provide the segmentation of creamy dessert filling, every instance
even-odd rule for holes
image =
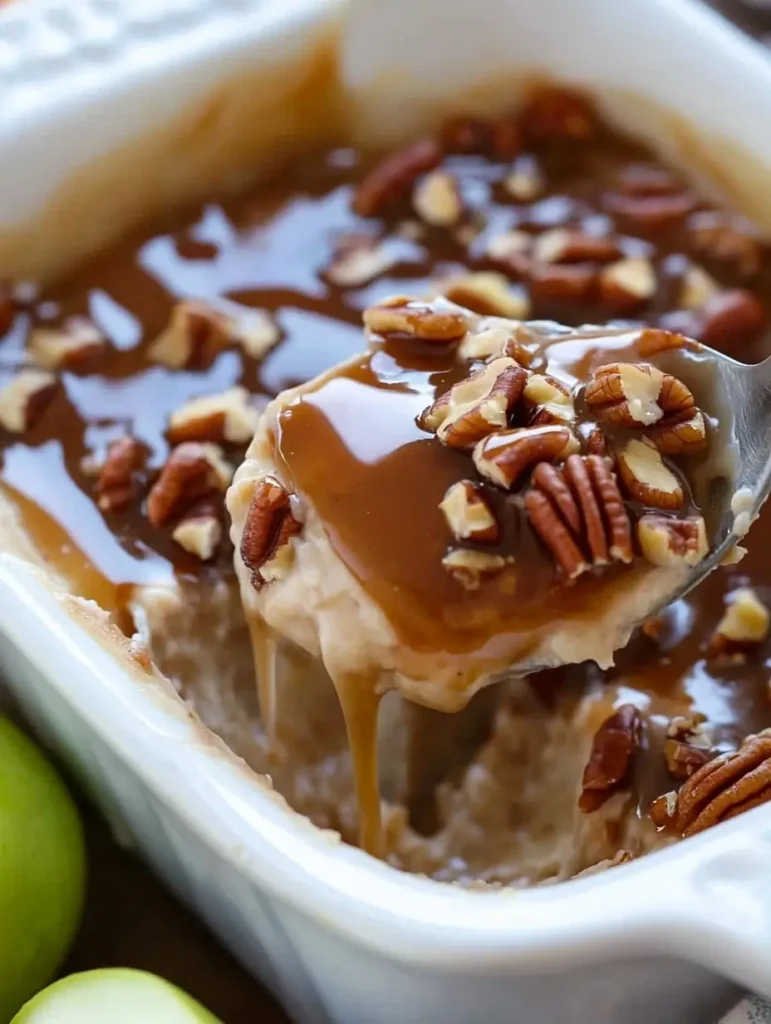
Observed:
[[[604,125],[582,96],[550,88],[537,92],[518,114],[499,118],[456,117],[437,134],[380,160],[340,144],[295,162],[279,176],[223,203],[211,202],[125,240],[40,293],[27,282],[5,283],[0,293],[0,405],[4,546],[46,564],[73,592],[98,601],[129,636],[138,628],[158,664],[209,726],[316,824],[358,842],[358,811],[342,712],[323,665],[296,646],[257,636],[264,666],[256,692],[251,638],[235,583],[223,496],[267,402],[361,352],[361,313],[396,292],[414,298],[441,295],[482,315],[529,321],[639,324],[687,335],[748,362],[768,354],[767,319],[771,261],[752,224],[712,201],[641,146]],[[431,711],[389,693],[381,702],[377,725],[383,810],[382,853],[396,866],[449,881],[528,884],[623,861],[765,798],[763,747],[746,739],[771,725],[767,691],[768,513],[752,530],[752,557],[724,569],[637,633],[607,671],[591,663],[543,673],[526,686],[493,685],[455,714]],[[401,552],[384,566],[405,593],[435,577],[457,601],[483,604],[484,587],[468,591],[451,573],[476,577],[452,551],[506,556],[514,529],[508,521],[497,548],[469,537],[491,527],[483,508],[453,483],[469,481],[504,505],[519,497],[478,472],[471,454],[442,444],[455,420],[426,431],[413,422],[436,398],[411,394],[416,371],[392,368],[399,379],[392,389],[358,384],[409,406],[406,434],[464,471],[438,494],[421,559],[436,545],[441,558],[423,578]],[[534,554],[529,604],[549,593],[549,573],[572,571],[524,521]],[[709,430],[716,429],[699,389],[660,353],[620,349],[603,363],[648,362],[689,385]],[[342,428],[371,459],[377,437],[368,426],[345,425],[329,393],[317,413],[329,436]],[[383,548],[379,536],[362,564],[355,562],[351,531],[358,505],[352,500],[346,532],[335,540],[364,584]],[[415,649],[446,629],[445,617],[425,614],[401,624]],[[661,440],[693,429],[692,415],[674,424],[663,415],[632,430]],[[629,569],[615,560],[575,575],[576,594]],[[654,518],[647,542],[651,557],[669,558],[673,535]],[[614,442],[624,434],[612,399],[591,417]],[[710,533],[709,509],[681,456],[662,451],[663,464],[688,477]],[[557,418],[567,407],[559,388],[546,387],[533,403]],[[455,659],[477,643],[465,622],[452,633]],[[386,336],[376,347],[383,359],[416,348]],[[695,513],[689,506],[647,511],[669,523]],[[688,557],[700,538],[679,531],[673,548]],[[580,366],[568,351],[564,363],[583,382],[600,364]],[[470,369],[490,358],[484,340],[464,357]],[[642,390],[630,408],[645,420],[654,416]],[[631,504],[636,558],[646,559]],[[379,508],[403,511],[390,488]],[[425,494],[430,482],[419,473],[414,495]],[[375,717],[367,702],[346,714]],[[524,368],[537,377],[544,368],[535,361]],[[485,407],[500,416],[500,398]]]

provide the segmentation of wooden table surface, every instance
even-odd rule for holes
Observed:
[[[208,930],[170,896],[137,859],[114,846],[103,824],[92,810],[84,807],[90,860],[90,878],[87,904],[81,930],[62,973],[108,966],[128,966],[156,972],[190,992],[227,1024],[287,1024],[288,1019],[274,999],[221,948]],[[771,9],[762,11],[728,0],[715,0],[715,5],[756,36],[771,41]]]

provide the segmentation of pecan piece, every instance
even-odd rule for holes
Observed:
[[[503,430],[507,426],[510,413],[522,393],[528,373],[510,358],[503,357],[494,360],[462,381],[454,385],[423,412],[419,422],[423,428],[435,432],[442,443],[455,448],[469,449],[492,432]]]
[[[456,541],[469,540],[479,543],[497,543],[500,537],[500,527],[479,485],[467,480],[451,485],[439,506]]]
[[[115,511],[126,507],[131,501],[136,491],[136,474],[144,465],[147,453],[143,445],[133,436],[127,435],[109,444],[107,457],[97,479],[95,487],[98,507],[104,511]]]
[[[685,492],[680,482],[673,472],[667,467],[658,451],[653,444],[644,439],[640,440],[634,439],[625,446],[618,455],[617,463],[622,481],[631,496],[645,505],[655,508],[672,511],[680,509],[685,501]]]
[[[343,288],[360,286],[368,283],[393,266],[396,257],[379,240],[370,235],[360,234],[348,234],[338,239],[332,261],[325,271],[326,277],[335,285]]]
[[[511,489],[524,473],[537,463],[557,461],[576,451],[578,444],[576,437],[569,428],[557,424],[537,427],[517,428],[487,435],[474,447],[473,460],[479,473],[504,489]]]
[[[560,381],[550,375],[533,373],[527,380],[522,393],[522,406],[528,414],[528,424],[533,425],[541,425],[558,423],[569,424],[575,420],[575,409],[570,389]]]
[[[442,285],[442,294],[451,301],[481,314],[517,320],[525,319],[529,315],[530,305],[526,293],[511,286],[504,275],[493,272],[474,272],[450,279]]]
[[[302,526],[293,515],[289,493],[278,480],[272,477],[265,477],[256,483],[246,517],[240,547],[241,559],[251,574],[251,584],[257,591],[273,580],[285,578],[291,568],[293,553],[291,539],[301,531]]]
[[[179,522],[172,532],[172,539],[190,554],[205,562],[210,560],[215,554],[222,537],[222,526],[214,508],[209,502],[204,502],[195,508]]]
[[[690,777],[713,756],[713,741],[711,732],[706,725],[706,717],[698,713],[685,716],[677,716],[671,719],[667,728],[667,738],[664,745],[664,754],[669,773],[677,779],[682,781]]]
[[[60,327],[36,327],[31,331],[27,348],[31,359],[38,365],[49,370],[82,368],[107,349],[107,339],[101,330],[86,317],[73,316],[66,319]]]
[[[598,124],[594,108],[588,99],[582,94],[560,87],[545,86],[538,88],[526,104],[520,114],[520,123],[524,131],[532,138],[548,142],[559,140],[585,141],[594,137],[597,131]]]
[[[434,169],[441,160],[441,149],[435,140],[426,138],[415,142],[404,149],[388,156],[371,171],[357,187],[353,200],[353,209],[358,215],[366,217],[377,216],[384,210],[405,197],[418,177]]]
[[[533,247],[534,260],[544,263],[570,263],[593,262],[605,263],[616,260],[621,256],[621,251],[616,241],[610,237],[587,234],[576,229],[562,228],[553,228],[544,232],[536,238]]]
[[[594,266],[582,264],[536,264],[530,270],[530,296],[537,301],[584,301],[592,297],[596,289],[598,272]]]
[[[547,463],[538,464],[532,474],[533,487],[525,495],[525,505],[532,527],[552,553],[559,566],[570,579],[576,578],[592,565],[596,567],[606,565],[611,561],[631,562],[633,556],[630,520],[619,491],[614,474],[602,457],[593,455],[583,457],[574,454],[569,456],[562,471]]]
[[[364,311],[363,320],[366,327],[374,334],[384,336],[406,336],[431,344],[445,345],[457,342],[464,336],[472,320],[471,314],[457,306],[441,298],[426,302],[403,296],[395,296],[384,300]]]
[[[447,172],[438,169],[428,174],[417,183],[413,192],[412,203],[416,214],[428,225],[434,227],[451,227],[459,222],[464,209],[462,197],[455,177]]]
[[[637,526],[638,539],[643,556],[653,565],[661,567],[680,565],[693,566],[699,563],[707,554],[709,550],[704,519],[700,516],[692,516],[682,519],[677,519],[655,514],[641,516]]]
[[[751,277],[757,274],[760,269],[762,261],[762,249],[752,224],[743,218],[720,211],[701,211],[693,214],[689,220],[689,230],[696,246],[707,257],[718,262],[731,265],[744,277]]]
[[[727,607],[708,644],[708,657],[727,656],[743,656],[756,650],[767,637],[771,623],[771,616],[768,609],[751,587],[742,587],[729,594],[726,600]]]
[[[676,794],[668,794],[653,803],[648,813],[658,826],[671,825],[684,836],[690,836],[771,800],[771,730],[765,730],[759,734],[747,737],[737,752],[720,755],[709,761],[690,776]]]
[[[168,326],[163,331],[151,344],[148,350],[148,359],[174,369],[180,369],[185,367],[200,368],[207,366],[218,352],[228,345],[233,339],[231,319],[202,301],[184,300],[174,306]]]
[[[707,304],[720,290],[720,286],[710,274],[700,266],[692,264],[687,269],[680,283],[679,305],[686,310],[702,310]]]
[[[186,441],[211,441],[244,444],[251,440],[259,419],[258,411],[249,404],[249,394],[244,387],[233,387],[218,394],[191,399],[171,415],[166,435],[173,445]]]
[[[444,556],[442,564],[452,577],[468,591],[477,590],[485,580],[496,575],[504,568],[506,561],[503,556],[490,553],[466,549],[455,549]]]
[[[630,228],[641,233],[653,233],[673,227],[683,220],[694,208],[696,204],[695,197],[686,191],[673,194],[651,195],[630,195],[618,193],[607,193],[604,198],[604,206],[606,211],[623,222]]]
[[[53,397],[57,386],[55,376],[46,370],[22,369],[11,381],[0,390],[0,426],[8,432],[18,434],[24,433],[34,425]]]
[[[673,331],[657,328],[646,327],[642,329],[637,340],[637,351],[641,357],[646,358],[665,352],[685,347],[698,349],[698,344],[680,334]]]
[[[544,194],[546,187],[546,181],[544,173],[536,157],[530,154],[520,154],[515,160],[507,177],[504,182],[504,188],[507,193],[518,202],[532,202]]]
[[[578,803],[579,808],[587,814],[598,810],[612,795],[625,787],[632,770],[634,755],[642,740],[642,721],[639,710],[633,705],[625,704],[618,708],[599,728],[594,737],[589,758],[583,773],[582,788]]]
[[[261,360],[271,350],[275,347],[281,337],[281,332],[279,326],[268,311],[264,309],[254,308],[247,311],[232,321],[232,328],[234,339],[248,356],[256,360]]]
[[[635,196],[652,196],[669,195],[681,190],[681,184],[669,170],[656,165],[640,163],[632,163],[623,168],[616,181],[616,190],[624,195]]]
[[[172,450],[156,482],[150,490],[147,501],[147,516],[154,527],[159,528],[184,515],[201,499],[210,497],[225,490],[232,475],[232,469],[222,458],[221,450],[215,445],[185,442]]]
[[[504,356],[511,358],[521,366],[529,367],[538,351],[539,344],[533,332],[523,324],[515,324],[502,321],[498,318],[482,319],[477,325],[469,330],[458,346],[457,354],[462,359],[475,360],[497,358]]]
[[[698,340],[711,347],[731,351],[733,347],[755,339],[766,328],[767,320],[764,308],[758,297],[748,290],[739,288],[720,292],[708,301],[702,312],[702,324],[698,331]]]
[[[649,260],[639,257],[629,257],[611,263],[600,271],[598,281],[600,302],[618,312],[630,311],[654,296],[657,288],[657,281],[654,269]]]

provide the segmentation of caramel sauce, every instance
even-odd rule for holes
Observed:
[[[242,383],[258,403],[351,357],[361,349],[360,310],[392,292],[425,294],[435,278],[471,270],[501,270],[486,254],[491,237],[514,228],[532,233],[568,224],[596,234],[618,230],[622,255],[650,258],[660,284],[654,296],[634,311],[635,320],[679,328],[689,318],[679,299],[689,258],[706,267],[722,288],[749,286],[769,311],[771,257],[764,247],[761,273],[747,281],[732,263],[703,255],[684,221],[649,232],[631,230],[607,207],[606,192],[620,171],[633,161],[652,161],[647,149],[602,129],[594,140],[582,145],[539,142],[530,147],[539,162],[544,193],[528,201],[515,201],[504,186],[512,161],[471,154],[446,156],[445,166],[458,180],[465,203],[483,220],[480,232],[467,243],[450,231],[428,229],[417,239],[399,229],[403,220],[414,216],[405,202],[380,219],[363,220],[350,211],[351,190],[366,168],[359,154],[344,148],[310,156],[270,182],[222,205],[213,201],[139,233],[78,269],[21,310],[0,342],[0,386],[22,365],[31,328],[61,324],[71,315],[88,315],[105,332],[110,347],[92,369],[62,373],[59,394],[24,437],[1,434],[2,484],[38,550],[77,592],[111,610],[126,631],[132,629],[125,605],[137,584],[196,578],[202,587],[233,573],[227,540],[212,562],[203,564],[172,542],[169,529],[152,529],[143,510],[147,489],[167,457],[166,423],[183,401]],[[316,474],[326,472],[330,483],[319,510],[339,555],[399,623],[400,632],[419,649],[436,643],[480,655],[480,636],[489,630],[490,607],[481,598],[460,593],[440,564],[449,537],[437,505],[465,457],[442,448],[413,424],[440,376],[451,372],[434,353],[406,359],[397,347],[381,349],[342,378],[290,409],[282,421],[281,452],[312,489]],[[663,773],[659,738],[670,715],[702,710],[729,748],[749,732],[771,724],[767,687],[769,665],[762,649],[742,664],[720,665],[706,662],[703,650],[731,589],[750,583],[768,600],[771,575],[771,512],[765,511],[750,537],[751,556],[737,568],[719,570],[690,597],[671,606],[658,641],[639,636],[618,658],[618,667],[605,676],[607,706],[634,701],[651,716],[648,746],[641,761],[638,794],[642,814],[651,796],[672,786]],[[192,296],[229,310],[259,306],[273,313],[283,339],[259,364],[234,346],[201,370],[173,371],[149,362],[148,347],[166,326],[175,302]],[[376,851],[379,841],[379,803],[373,750],[377,701],[370,686],[336,680],[348,726],[359,792],[364,846]],[[151,452],[145,490],[127,512],[102,514],[86,462],[101,460],[111,439],[133,432]],[[552,565],[541,558],[521,521],[514,516],[502,546],[518,552],[523,583],[497,595],[493,614],[504,618],[512,608],[544,616],[552,586]],[[394,253],[392,266],[370,283],[340,288],[325,275],[341,236],[373,231]],[[574,325],[611,319],[596,294],[578,301],[533,294],[530,316]],[[270,637],[255,634],[263,716],[274,733],[277,710]],[[302,458],[295,437],[310,424],[328,453],[326,466]],[[766,332],[731,345],[729,354],[752,363],[771,352]],[[581,690],[599,675],[588,665],[562,673],[562,688]],[[580,354],[566,347],[558,357],[582,377],[594,358],[584,343]],[[385,403],[399,409],[399,427],[384,433],[380,413]],[[244,452],[233,446],[226,454],[236,464]],[[431,449],[431,473],[424,473],[426,447]],[[519,582],[514,569],[501,580]]]

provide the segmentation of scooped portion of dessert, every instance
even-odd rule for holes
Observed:
[[[245,606],[282,636],[322,658],[331,675],[368,675],[380,691],[396,687],[412,700],[445,710],[458,710],[478,688],[520,664],[560,665],[592,659],[606,667],[635,624],[677,587],[710,547],[692,478],[709,448],[709,424],[687,384],[655,364],[661,353],[698,360],[698,346],[678,335],[652,329],[588,328],[573,332],[550,323],[528,324],[479,315],[441,298],[427,304],[398,297],[367,309],[368,351],[307,384],[280,395],[268,408],[229,495]]]

